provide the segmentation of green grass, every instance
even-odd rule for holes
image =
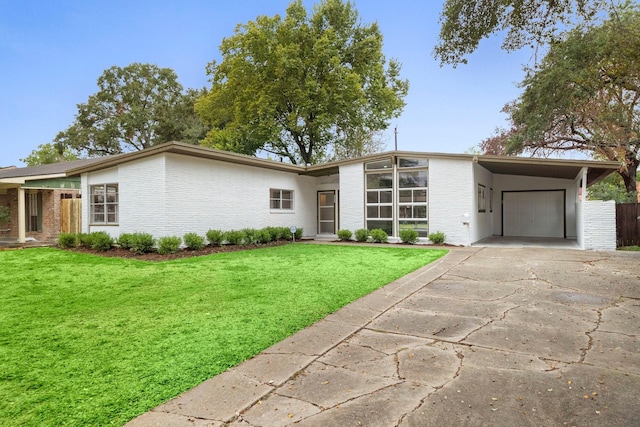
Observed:
[[[356,299],[444,255],[447,251],[406,248],[293,244],[243,252],[225,253],[158,263],[102,257],[47,248],[0,251],[0,425],[56,426],[61,425],[119,425],[213,376],[235,365]]]
[[[620,247],[616,250],[627,251],[640,251],[640,246],[628,246],[624,247]]]

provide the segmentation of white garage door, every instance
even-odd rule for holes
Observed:
[[[533,191],[529,192],[503,192],[503,236],[540,237],[557,237],[564,238],[565,220],[564,200],[565,196],[565,191]]]

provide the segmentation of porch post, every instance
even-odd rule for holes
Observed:
[[[25,192],[24,188],[20,187],[18,189],[18,243],[25,243],[26,237],[26,220],[25,197]]]

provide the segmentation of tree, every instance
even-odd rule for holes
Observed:
[[[597,18],[600,11],[614,9],[616,1],[607,0],[445,0],[440,17],[441,30],[439,36],[439,41],[434,50],[434,56],[443,64],[456,65],[467,62],[465,57],[476,50],[481,40],[497,33],[505,33],[502,48],[508,51],[513,51],[528,45],[545,45],[557,38],[560,30],[581,20],[589,22]]]
[[[32,166],[70,161],[78,159],[77,155],[67,148],[61,147],[56,147],[54,144],[48,143],[39,145],[37,149],[32,151],[26,158],[20,160],[28,166]],[[61,151],[57,148],[62,148],[62,151]]]
[[[610,174],[602,180],[591,186],[587,190],[589,199],[594,200],[613,200],[619,203],[634,203],[638,201],[636,193],[628,193],[625,187],[623,180],[619,174]],[[640,173],[636,173],[636,180],[640,179]]]
[[[354,129],[345,133],[342,143],[333,144],[334,145],[323,161],[335,161],[359,157],[380,152],[385,149],[387,144],[381,131],[372,131],[359,129]]]
[[[123,68],[114,66],[104,71],[98,80],[99,91],[89,97],[87,103],[79,104],[78,111],[73,124],[66,130],[57,135],[54,141],[59,150],[67,148],[90,157],[140,150],[174,139],[182,139],[183,131],[191,128],[192,123],[183,120],[198,120],[192,108],[197,92],[182,93],[183,89],[173,70],[150,64],[133,63]]]
[[[207,95],[196,102],[196,109],[205,123],[213,127],[201,144],[252,155],[259,149],[296,163],[315,163],[334,147],[349,147],[349,135],[374,133],[387,127],[390,119],[400,115],[408,89],[408,82],[399,78],[400,64],[393,60],[387,62],[382,52],[382,36],[376,23],[367,26],[360,24],[357,12],[348,1],[326,0],[316,6],[312,15],[308,16],[301,0],[296,0],[288,6],[285,18],[261,16],[236,28],[234,35],[223,40],[220,49],[223,60],[219,63],[213,61],[207,67],[213,83]]]
[[[595,157],[621,162],[622,166],[619,172],[629,195],[636,191],[636,171],[640,162],[640,42],[640,11],[628,7],[600,25],[576,29],[568,33],[564,40],[553,44],[544,59],[523,81],[524,92],[516,102],[506,108],[513,126],[507,133],[498,136],[504,138],[507,153],[517,153],[527,151],[537,154],[551,151],[555,152],[577,150],[591,154]]]

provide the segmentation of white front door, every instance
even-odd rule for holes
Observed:
[[[318,234],[335,234],[336,202],[335,190],[329,191],[318,191]]]
[[[565,237],[565,191],[537,191],[503,192],[503,236],[538,237]]]

